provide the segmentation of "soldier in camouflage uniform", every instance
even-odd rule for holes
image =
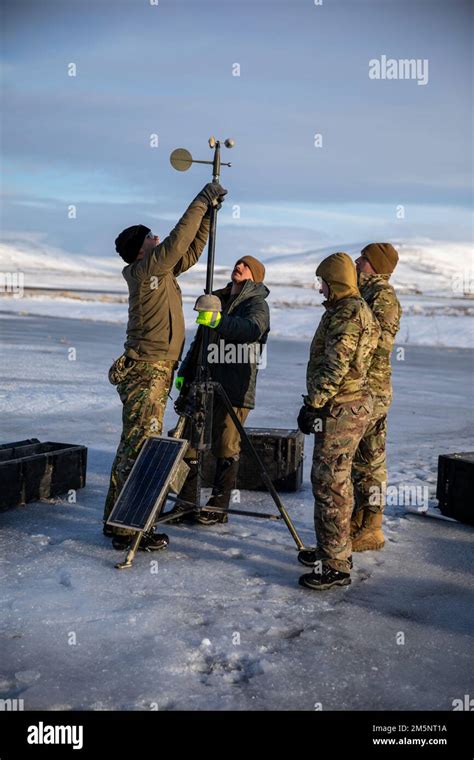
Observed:
[[[147,437],[161,435],[165,409],[173,378],[174,362],[161,360],[154,362],[139,362],[123,355],[113,363],[109,371],[109,381],[116,386],[123,405],[122,414],[122,432],[120,441],[112,467],[109,490],[107,496],[104,511],[104,521],[106,521],[142,447]],[[111,531],[111,535],[128,536],[132,532],[115,526]]]
[[[370,424],[360,443],[353,462],[353,478],[355,493],[355,508],[351,524],[352,548],[357,552],[382,549],[385,544],[382,529],[382,517],[385,505],[384,495],[387,479],[386,454],[387,414],[392,398],[390,357],[400,324],[401,307],[393,287],[388,281],[398,262],[398,253],[390,243],[374,243],[365,247],[356,261],[359,286],[362,295],[372,310],[381,328],[381,335],[368,372],[368,383],[374,398],[374,410]]]
[[[123,405],[123,431],[111,472],[110,485],[104,509],[105,524],[146,438],[161,435],[165,408],[174,373],[182,353],[185,337],[181,292],[176,278],[196,263],[202,253],[209,234],[210,207],[218,205],[226,192],[218,183],[208,183],[196,197],[169,236],[162,242],[143,225],[127,228],[116,239],[116,250],[128,264],[122,271],[129,289],[129,313],[124,354],[115,361],[109,371],[110,382],[116,386]],[[127,547],[133,531],[104,525],[104,534],[113,536],[113,546],[118,549]],[[153,534],[144,537],[140,546],[150,550],[162,548],[169,543],[166,534]]]
[[[315,433],[315,440],[311,478],[315,502],[314,513],[317,549],[300,551],[298,558],[301,563],[314,568],[312,573],[301,576],[300,585],[316,590],[323,590],[335,585],[350,585],[351,554],[350,523],[353,507],[353,489],[351,479],[352,460],[370,420],[373,408],[373,400],[367,385],[367,372],[381,332],[371,312],[358,290],[356,268],[346,253],[336,253],[325,259],[318,267],[316,275],[322,279],[322,291],[326,297],[324,304],[326,309],[312,342],[307,370],[307,394],[297,422],[303,433]]]

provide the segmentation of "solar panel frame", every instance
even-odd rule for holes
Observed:
[[[147,438],[139,454],[112,510],[107,521],[107,525],[123,528],[127,528],[139,532],[145,532],[151,529],[165,502],[168,494],[170,484],[184,456],[189,445],[187,440],[164,436],[153,436]],[[160,481],[148,473],[153,468],[155,472],[161,466],[164,470]],[[158,447],[153,457],[153,447],[158,443],[172,444],[165,447]]]

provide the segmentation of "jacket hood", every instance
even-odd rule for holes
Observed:
[[[246,280],[242,289],[238,295],[239,300],[244,300],[258,295],[266,299],[271,291],[262,283],[257,283],[251,280]],[[220,297],[229,295],[232,287],[232,282],[229,282],[225,287],[215,291],[212,293]]]
[[[334,303],[339,300],[352,296],[360,296],[357,281],[357,273],[355,265],[349,255],[343,252],[337,252],[324,259],[319,265],[316,271],[316,276],[321,277],[327,284],[329,288],[329,294],[328,303]]]

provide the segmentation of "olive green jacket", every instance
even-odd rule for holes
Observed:
[[[195,264],[198,260],[205,246],[209,232],[209,215],[205,215],[209,207],[203,202],[194,200],[170,234],[146,256],[125,267],[122,272],[129,289],[129,307],[125,355],[133,359],[151,362],[162,360],[177,362],[181,356],[185,339],[185,326],[183,312],[181,291],[176,278]]]

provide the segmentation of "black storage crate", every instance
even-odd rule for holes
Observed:
[[[72,489],[76,490],[86,485],[87,447],[79,445],[51,442],[41,442],[36,438],[0,445],[0,510],[5,510],[31,501],[63,495]]]
[[[304,435],[298,430],[294,430],[267,428],[245,428],[248,435],[268,473],[277,491],[287,492],[300,490],[303,479]],[[237,488],[244,490],[266,490],[257,465],[243,442],[241,446],[240,464],[237,481]],[[203,475],[204,485],[212,485],[215,465],[215,460],[210,451],[206,451],[203,458]]]
[[[438,476],[436,496],[439,502],[439,508],[444,515],[468,524],[474,524],[473,496],[474,490],[474,452],[464,452],[447,455],[440,455],[438,461]]]

